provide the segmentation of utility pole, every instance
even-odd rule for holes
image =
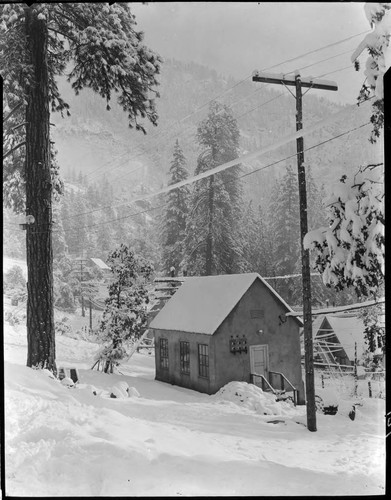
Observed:
[[[85,317],[84,290],[83,289],[84,284],[83,282],[85,270],[84,272],[84,266],[88,259],[84,258],[84,252],[83,254],[82,252],[81,257],[75,259],[75,263],[80,265],[80,270],[75,269],[74,272],[79,272],[80,274],[80,293],[81,303],[82,313],[82,317]]]
[[[80,260],[80,282],[81,298],[82,316],[83,317],[85,317],[84,301],[83,288],[83,256]]]
[[[307,418],[307,426],[308,430],[313,432],[317,430],[316,425],[315,387],[314,380],[313,342],[312,333],[311,290],[309,249],[304,249],[303,240],[308,230],[307,203],[306,185],[304,159],[304,145],[303,136],[296,139],[297,149],[298,180],[299,190],[300,222],[302,269],[303,305],[304,339],[305,353],[305,370],[306,374],[305,379]],[[284,74],[279,75],[263,73],[256,71],[253,74],[252,80],[258,82],[279,84],[284,85],[296,100],[296,131],[302,130],[302,87],[308,87],[308,91],[312,88],[336,91],[339,87],[333,82],[322,80],[315,81],[311,78],[302,79],[297,71],[294,78],[287,78]],[[291,92],[287,86],[294,86],[296,90],[296,96]]]
[[[89,298],[89,315],[90,331],[92,331],[92,306],[91,295]]]

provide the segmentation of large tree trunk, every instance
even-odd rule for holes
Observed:
[[[26,237],[28,281],[27,286],[28,297],[27,304],[27,366],[48,369],[56,374],[55,355],[55,341],[53,295],[53,258],[51,232],[52,217],[49,124],[49,100],[47,54],[48,35],[45,19],[38,19],[34,6],[25,9],[27,44],[32,70],[32,80],[27,88],[26,129],[26,215],[34,215],[35,222],[27,226],[27,233]]]

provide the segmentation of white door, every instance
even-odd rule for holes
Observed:
[[[250,358],[251,374],[264,375],[267,380],[268,378],[267,374],[268,370],[268,345],[257,345],[255,346],[250,346]]]

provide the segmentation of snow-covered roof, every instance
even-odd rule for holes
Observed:
[[[101,269],[104,270],[110,270],[111,268],[100,259],[96,258],[90,258],[91,261]]]
[[[350,360],[354,360],[355,356],[355,343],[357,343],[357,355],[360,359],[366,347],[364,336],[364,329],[365,327],[362,320],[356,316],[348,316],[344,317],[340,315],[324,315],[316,318],[313,323],[313,334],[314,338],[318,333],[319,337],[328,333],[334,333]],[[328,322],[333,332],[326,332],[319,331],[325,318]]]
[[[152,321],[149,327],[164,330],[182,331],[212,335],[236,305],[255,280],[259,279],[288,311],[293,311],[288,305],[266,281],[258,273],[246,273],[214,276],[196,277],[188,277],[178,290],[168,301]]]

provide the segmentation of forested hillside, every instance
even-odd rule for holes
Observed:
[[[170,252],[162,242],[162,217],[167,198],[162,196],[135,203],[128,202],[136,196],[155,191],[169,182],[169,171],[177,140],[189,175],[194,175],[202,148],[196,138],[197,128],[207,115],[210,101],[215,98],[230,109],[239,131],[238,156],[268,146],[278,139],[295,132],[295,100],[285,89],[252,82],[250,78],[242,82],[226,78],[203,66],[167,60],[162,67],[160,97],[157,101],[159,124],[156,128],[148,124],[146,136],[128,127],[126,116],[113,100],[109,112],[102,98],[85,89],[76,97],[64,79],[60,81],[60,89],[64,98],[70,105],[71,116],[63,118],[57,114],[51,116],[52,130],[61,174],[65,182],[65,193],[54,207],[53,240],[57,260],[66,252],[71,255],[85,255],[105,259],[114,247],[122,243],[129,245],[154,263],[156,271],[168,272],[170,262],[162,261],[162,255]],[[231,266],[238,271],[257,271],[264,275],[292,274],[300,271],[295,143],[293,142],[255,160],[242,164],[238,177],[241,192],[240,207],[235,213],[241,235],[236,237],[237,262]],[[305,160],[309,168],[309,197],[310,229],[325,223],[321,202],[326,188],[322,185],[337,182],[342,174],[354,171],[359,163],[375,161],[365,127],[333,141],[326,141],[365,122],[365,113],[360,109],[356,111],[364,116],[361,123],[356,117],[344,119],[316,132],[305,140],[305,147],[326,143],[305,153]],[[304,127],[316,123],[343,108],[325,99],[318,91],[304,95]],[[18,219],[6,210],[5,252],[14,257],[23,257],[25,233],[17,228]],[[273,284],[290,303],[299,303],[301,295],[299,278]],[[319,279],[314,277],[315,300],[324,301],[327,294]],[[247,176],[253,169],[264,169]],[[280,160],[293,155],[288,161]]]
[[[71,116],[63,119],[58,115],[52,115],[53,124],[52,133],[58,152],[58,157],[65,179],[72,170],[86,174],[92,179],[100,180],[104,173],[116,184],[115,190],[131,190],[136,180],[152,188],[166,183],[172,149],[177,138],[189,162],[190,172],[194,171],[199,150],[195,140],[196,125],[206,116],[209,101],[214,98],[231,107],[240,129],[240,149],[242,154],[266,147],[278,138],[295,132],[295,101],[288,91],[282,87],[255,83],[250,78],[240,83],[230,78],[225,78],[208,68],[195,64],[186,64],[166,59],[162,69],[160,91],[161,96],[157,101],[159,120],[157,128],[147,123],[147,136],[128,128],[126,116],[112,99],[110,112],[106,110],[106,103],[98,96],[84,89],[77,97],[64,80],[60,82],[61,91],[71,108]],[[306,161],[312,165],[314,177],[325,182],[333,181],[341,172],[351,169],[374,153],[369,147],[366,129],[362,129],[319,147],[306,154]],[[309,126],[343,108],[328,100],[325,91],[311,91],[303,98],[303,113],[304,127]],[[282,162],[263,173],[251,175],[250,197],[262,198],[269,189],[270,180],[281,174],[286,164]],[[307,148],[355,127],[358,114],[350,119],[344,119],[313,134],[306,141]],[[263,156],[246,167],[250,170],[295,153],[295,144],[291,143],[278,149],[273,155]],[[365,121],[365,112],[358,109],[357,113],[362,113]],[[356,96],[352,96],[352,103],[356,101]],[[295,164],[294,157],[290,163]]]

